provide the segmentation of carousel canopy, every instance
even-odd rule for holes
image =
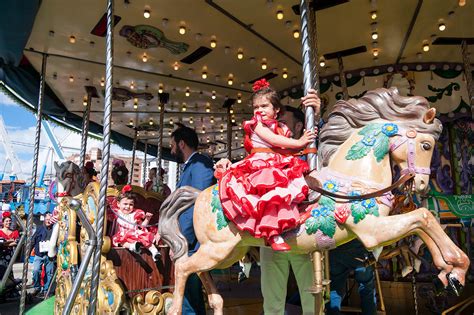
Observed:
[[[232,156],[238,158],[243,152],[240,122],[251,115],[249,104],[252,82],[264,76],[284,96],[297,97],[301,96],[302,69],[299,1],[257,1],[115,0],[114,62],[113,141],[130,150],[135,130],[139,130],[140,148],[145,140],[156,145],[159,127],[164,130],[164,147],[169,148],[169,136],[178,121],[197,129],[203,148],[209,148],[215,157],[223,157],[226,149],[227,114],[225,106],[233,103],[232,126]],[[338,57],[342,58],[348,81],[366,75],[396,71],[403,67],[417,71],[435,70],[441,63],[452,69],[462,69],[461,41],[474,42],[474,5],[472,1],[402,0],[398,1],[354,0],[336,1],[318,0],[312,6],[316,10],[318,65],[323,89],[332,84],[340,90]],[[0,57],[2,61],[0,78],[8,89],[34,106],[37,102],[39,75],[43,52],[48,54],[46,80],[48,85],[44,113],[80,129],[87,87],[94,87],[98,93],[92,100],[90,131],[101,134],[104,102],[106,1],[86,0],[66,3],[58,0],[1,2]],[[158,126],[160,101],[158,95],[162,91],[170,94],[163,126]]]

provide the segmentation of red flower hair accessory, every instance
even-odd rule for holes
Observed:
[[[132,190],[132,186],[130,185],[125,185],[122,189],[121,193],[124,194],[127,192],[131,192]]]
[[[6,217],[11,218],[11,212],[7,211],[5,211],[4,213],[3,211],[2,218],[8,218]]]
[[[255,81],[252,87],[254,93],[262,89],[270,87],[270,85],[268,81],[264,78],[260,80]]]

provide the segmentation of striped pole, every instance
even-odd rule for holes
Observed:
[[[96,315],[97,294],[98,290],[100,273],[101,257],[101,253],[103,241],[104,223],[105,216],[108,181],[110,150],[111,124],[112,106],[113,70],[113,40],[114,0],[107,0],[107,21],[106,44],[106,78],[104,112],[103,123],[104,121],[103,132],[102,166],[100,176],[99,207],[96,220],[97,244],[93,258],[93,264],[91,284],[90,296],[89,315]]]

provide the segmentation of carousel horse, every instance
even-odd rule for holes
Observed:
[[[320,134],[319,156],[323,169],[312,171],[306,178],[309,188],[321,193],[320,199],[308,201],[301,213],[300,227],[283,234],[293,253],[311,253],[317,250],[326,250],[358,238],[368,250],[391,244],[408,235],[417,234],[425,243],[432,254],[434,263],[440,272],[435,279],[437,287],[459,294],[465,283],[465,274],[469,267],[469,258],[449,238],[428,209],[420,208],[405,214],[389,216],[392,205],[393,196],[390,191],[403,182],[409,190],[422,192],[428,188],[430,164],[434,146],[442,130],[442,124],[435,116],[436,112],[423,97],[401,97],[396,88],[372,90],[360,98],[337,102]],[[171,248],[174,254],[175,266],[175,286],[173,303],[168,314],[181,314],[185,283],[190,274],[197,273],[206,289],[210,305],[216,314],[223,314],[223,301],[207,271],[229,267],[246,253],[250,246],[265,246],[263,239],[255,238],[245,231],[241,231],[224,215],[217,185],[202,191],[189,187],[183,187],[173,192],[165,201],[160,211],[159,231],[162,238]],[[201,246],[195,254],[188,256],[186,238],[180,233],[178,218],[180,214],[194,203],[194,229]],[[401,168],[402,178],[392,184],[391,161]]]
[[[73,197],[82,193],[87,185],[84,174],[78,165],[70,161],[66,161],[60,164],[59,165],[55,160],[54,165],[56,171],[57,189],[56,197],[58,205],[60,204],[63,197]],[[52,234],[50,240],[50,247],[48,253],[49,257],[56,257],[57,242],[59,234],[59,224],[54,224]],[[57,216],[56,209],[54,214],[53,212],[53,216]]]

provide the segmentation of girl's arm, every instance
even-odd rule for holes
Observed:
[[[313,142],[315,138],[315,134],[311,131],[305,131],[301,138],[297,139],[288,138],[282,135],[275,134],[270,128],[266,127],[259,121],[255,127],[254,132],[262,139],[273,146],[284,148],[293,149],[299,149],[303,148],[309,144],[309,143]]]
[[[147,212],[146,214],[145,212],[145,217],[144,221],[140,224],[143,226],[147,226],[149,224],[150,220],[153,215],[152,213]]]

